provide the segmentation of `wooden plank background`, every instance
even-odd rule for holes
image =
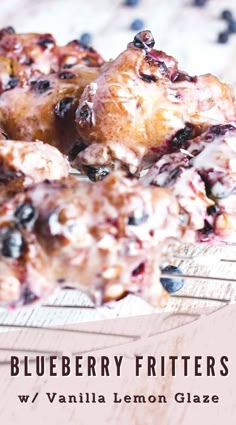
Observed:
[[[236,35],[232,36],[228,45],[220,45],[216,43],[217,34],[224,29],[224,22],[218,18],[223,8],[231,8],[236,13],[236,0],[209,0],[205,8],[192,7],[192,0],[141,0],[139,7],[125,7],[123,0],[37,0],[1,0],[0,26],[12,25],[20,32],[34,31],[39,32],[52,32],[61,44],[80,36],[85,31],[91,32],[94,46],[108,59],[117,55],[134,38],[134,32],[129,29],[131,21],[136,18],[142,18],[146,29],[151,29],[156,39],[156,47],[164,50],[178,58],[181,68],[192,74],[212,72],[236,87]],[[62,291],[49,299],[50,306],[11,312],[0,309],[0,324],[8,323],[29,326],[43,326],[67,324],[140,314],[148,314],[154,310],[139,298],[131,296],[109,308],[92,309],[90,299],[77,291]],[[184,289],[178,294],[193,298],[171,298],[165,310],[171,313],[176,312],[189,315],[194,308],[214,304],[216,308],[225,304],[220,301],[211,301],[205,298],[236,301],[236,283],[187,279]],[[213,247],[205,245],[200,247],[183,247],[182,252],[186,257],[201,256],[190,260],[175,260],[175,264],[180,264],[184,272],[189,274],[227,277],[232,279],[236,277],[236,263],[219,261],[223,259],[235,259],[236,247],[229,246]],[[69,309],[53,308],[55,304],[60,305],[64,304],[85,307]],[[186,321],[188,316],[184,316]]]

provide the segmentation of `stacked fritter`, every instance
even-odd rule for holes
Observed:
[[[88,292],[97,304],[120,298],[129,292],[139,295],[155,306],[163,304],[166,294],[159,281],[161,257],[167,241],[173,238],[180,239],[185,231],[179,226],[178,205],[173,195],[166,189],[154,188],[150,190],[137,182],[115,173],[95,185],[88,182],[80,182],[73,177],[56,182],[44,182],[22,192],[2,205],[0,211],[0,246],[1,252],[0,271],[0,300],[11,305],[23,305],[48,296],[56,287],[71,286]]]
[[[235,242],[236,237],[236,129],[233,125],[215,125],[202,135],[190,141],[188,149],[182,152],[165,155],[152,166],[146,175],[142,180],[144,184],[162,187],[169,188],[176,197],[180,207],[183,222],[188,226],[189,225],[197,231],[197,238],[199,241],[218,242]]]
[[[46,297],[57,287],[70,286],[87,291],[97,304],[121,298],[128,292],[140,295],[153,305],[162,305],[167,295],[160,282],[160,266],[173,250],[176,242],[215,241],[234,240],[236,227],[235,181],[236,171],[236,103],[232,89],[210,74],[196,77],[180,71],[174,58],[154,49],[154,41],[150,31],[141,31],[118,58],[105,64],[100,55],[93,49],[75,40],[63,47],[58,46],[50,34],[17,34],[9,27],[0,31],[0,193],[1,197],[0,218],[0,301],[11,306],[25,305]],[[81,182],[69,176],[68,159],[75,168],[97,183]],[[141,172],[149,168],[147,174],[138,181]]]

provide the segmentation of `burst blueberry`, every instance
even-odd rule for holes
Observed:
[[[138,31],[142,29],[143,29],[144,25],[144,23],[142,19],[136,19],[131,23],[130,28],[131,30]]]
[[[184,285],[184,279],[182,278],[174,277],[172,278],[162,278],[160,279],[161,283],[166,291],[169,293],[173,293],[179,291]],[[177,267],[175,266],[169,265],[166,267],[161,269],[162,273],[171,274],[175,274],[182,275],[182,271]]]

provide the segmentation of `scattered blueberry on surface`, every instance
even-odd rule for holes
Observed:
[[[87,46],[91,44],[92,42],[92,36],[91,34],[86,32],[87,33],[82,33],[80,37],[80,42],[85,45]]]
[[[205,6],[207,2],[207,0],[194,0],[193,3],[194,6],[201,7]]]
[[[223,44],[227,43],[229,38],[229,33],[226,31],[219,33],[218,36],[218,43]]]
[[[181,278],[174,277],[173,279],[171,278],[162,278],[160,279],[161,283],[166,291],[169,293],[173,293],[179,291],[184,285],[184,280],[185,279]],[[175,266],[169,265],[166,267],[161,269],[162,273],[175,274],[177,274],[182,275],[182,271],[177,267]]]
[[[125,0],[125,5],[128,6],[138,6],[140,2],[140,0]]]
[[[233,15],[231,11],[227,9],[225,10],[223,10],[221,14],[221,18],[225,20],[230,21],[233,19]]]
[[[134,20],[133,20],[130,26],[130,29],[136,31],[141,31],[139,30],[143,29],[144,25],[144,23],[142,19],[136,19]]]
[[[228,32],[232,34],[235,33],[236,33],[236,20],[231,20],[230,22],[229,20],[228,27]]]

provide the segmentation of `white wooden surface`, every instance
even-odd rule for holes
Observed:
[[[230,8],[236,12],[236,0],[210,0],[205,8],[196,8],[191,5],[191,0],[146,0],[140,1],[140,6],[133,8],[124,7],[123,0],[49,0],[1,0],[0,27],[12,25],[20,32],[52,32],[61,44],[80,36],[81,32],[88,31],[93,34],[93,44],[103,55],[107,59],[114,57],[134,38],[134,32],[129,29],[130,22],[135,18],[143,18],[146,29],[151,29],[156,39],[156,47],[164,50],[178,58],[181,68],[192,74],[210,72],[215,74],[232,84],[236,87],[236,35],[232,36],[228,45],[220,45],[215,42],[217,35],[224,27],[224,22],[218,18],[223,8]],[[143,300],[131,296],[116,304],[111,308],[104,307],[99,309],[88,308],[70,308],[65,309],[45,307],[38,307],[34,309],[24,309],[20,311],[10,312],[0,309],[0,324],[8,323],[24,325],[45,326],[68,324],[130,315],[147,314],[153,311]],[[186,273],[198,275],[206,275],[236,278],[236,263],[219,262],[223,258],[235,259],[236,247],[202,247],[184,247],[182,252],[188,256],[199,254],[207,258],[207,263],[203,264],[197,260],[176,261]],[[188,279],[184,288],[179,294],[195,297],[203,297],[236,300],[236,284],[228,282],[218,282]],[[215,309],[225,304],[221,302],[195,299],[172,298],[166,307],[165,311],[182,313],[186,321],[189,316],[185,315],[202,306],[215,304]],[[91,305],[87,297],[75,291],[63,291],[51,298],[48,304]]]

